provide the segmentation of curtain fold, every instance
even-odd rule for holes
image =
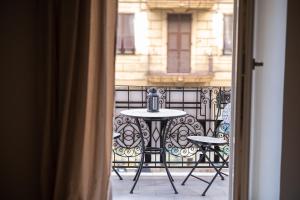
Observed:
[[[114,99],[114,70],[117,0],[79,0],[53,1],[49,0],[41,3],[45,39],[44,45],[45,59],[44,81],[45,90],[43,91],[45,102],[44,110],[45,114],[45,127],[43,135],[42,168],[41,176],[42,196],[44,200],[105,200],[109,198],[108,194],[111,156],[112,126]]]

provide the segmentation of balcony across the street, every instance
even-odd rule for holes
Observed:
[[[148,0],[147,3],[149,9],[191,9],[208,9],[213,7],[213,6],[216,2],[216,0],[171,0],[167,1],[163,0]]]

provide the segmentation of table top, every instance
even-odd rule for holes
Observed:
[[[159,112],[148,112],[147,109],[129,109],[131,110],[127,110],[121,111],[121,114],[132,117],[138,118],[157,119],[165,119],[172,118],[181,117],[186,115],[186,112],[181,110],[169,109],[160,109]]]
[[[224,139],[222,138],[209,137],[207,136],[188,136],[188,139],[199,143],[214,144],[222,145],[227,144],[229,143]]]

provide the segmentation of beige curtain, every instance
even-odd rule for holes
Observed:
[[[43,31],[42,42],[45,53],[44,59],[46,67],[43,74],[45,79],[42,92],[45,104],[45,127],[43,135],[42,167],[41,177],[42,197],[45,200],[105,200],[110,198],[109,191],[109,183],[111,155],[112,127],[114,96],[114,69],[115,37],[117,6],[117,0],[47,0],[40,3]]]

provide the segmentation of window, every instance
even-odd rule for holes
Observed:
[[[167,73],[190,73],[191,45],[191,24],[192,18],[190,14],[168,14],[168,42],[167,46],[168,50],[167,57]]]
[[[224,15],[224,39],[223,54],[226,55],[230,55],[232,54],[233,46],[233,15],[231,14],[227,14],[229,15]]]
[[[135,52],[135,47],[134,42],[135,44],[134,37],[134,14],[118,14],[118,18],[117,37],[117,53],[120,54],[134,54]]]

